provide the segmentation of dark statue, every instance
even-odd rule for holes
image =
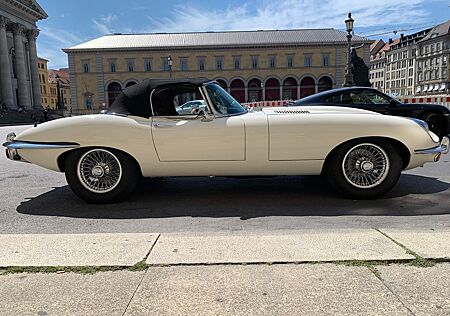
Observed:
[[[351,50],[351,69],[353,76],[353,85],[357,86],[361,86],[370,87],[371,85],[369,78],[369,67],[365,64],[364,60],[357,55],[356,49],[361,47],[353,47],[352,45]]]

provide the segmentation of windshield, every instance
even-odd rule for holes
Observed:
[[[230,114],[242,114],[248,111],[240,105],[238,101],[237,101],[230,95],[218,84],[213,83],[206,85],[206,89],[209,97],[215,109],[220,113],[225,115]]]

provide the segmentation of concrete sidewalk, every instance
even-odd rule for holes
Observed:
[[[206,234],[160,234],[0,235],[0,310],[2,315],[259,315],[450,315],[450,262],[450,231],[421,230],[417,231],[387,230],[381,229],[358,230],[290,231],[245,234],[241,233]]]
[[[419,315],[450,315],[450,281],[446,276],[450,275],[450,264],[442,263],[430,268],[420,268],[399,264],[378,267],[379,272],[376,276],[369,268],[330,264],[225,265],[150,267],[144,271],[136,272],[125,271],[101,272],[91,275],[84,275],[72,273],[56,274],[33,274],[25,273],[0,276],[0,309],[2,315],[231,315]]]
[[[130,266],[144,262],[149,265],[227,264],[256,263],[293,263],[350,261],[354,260],[371,261],[389,261],[393,262],[412,260],[418,257],[429,259],[450,259],[450,231],[423,230],[410,231],[374,229],[346,229],[348,230],[305,231],[286,231],[246,234],[242,233],[202,234],[88,234],[0,235],[0,267],[8,267],[15,266],[22,267],[69,266],[73,267],[86,266]]]

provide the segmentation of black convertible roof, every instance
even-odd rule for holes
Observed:
[[[204,83],[212,81],[207,79],[200,78],[198,79],[147,79],[139,83],[124,89],[112,104],[106,113],[110,114],[117,113],[115,114],[133,115],[147,118],[151,116],[150,96],[151,90],[167,86],[184,86],[182,85],[196,86],[201,87]]]

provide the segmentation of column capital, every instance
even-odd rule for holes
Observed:
[[[29,29],[25,31],[26,37],[27,35],[28,40],[35,40],[38,36],[40,32],[39,29]]]
[[[10,20],[9,19],[5,17],[0,15],[0,28],[7,28],[5,27],[9,24]]]
[[[12,30],[14,35],[23,35],[25,29],[24,25],[23,25],[19,23],[13,23],[11,24],[11,28]]]

